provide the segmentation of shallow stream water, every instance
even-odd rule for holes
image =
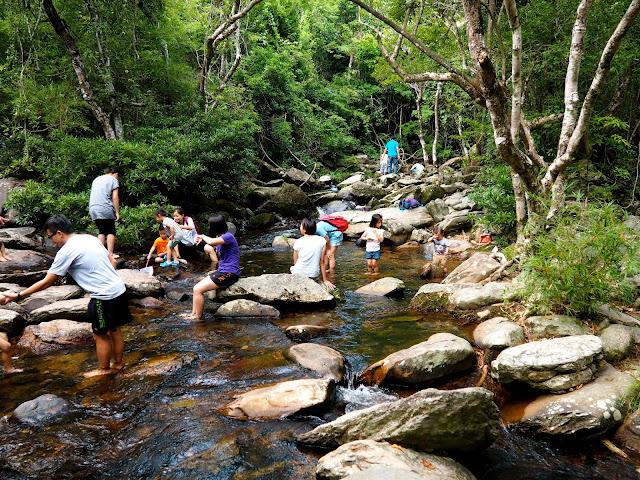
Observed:
[[[73,402],[79,412],[68,423],[40,428],[26,427],[4,418],[0,422],[0,480],[36,478],[199,479],[313,479],[317,459],[325,453],[298,448],[293,437],[347,411],[409,395],[410,391],[388,391],[353,385],[355,374],[388,354],[427,339],[434,332],[452,332],[470,340],[472,327],[446,315],[417,315],[407,311],[408,302],[422,283],[416,274],[424,261],[415,250],[383,248],[380,264],[381,276],[396,276],[407,283],[405,300],[357,296],[352,291],[375,278],[365,275],[364,251],[348,241],[338,250],[336,282],[343,294],[335,310],[287,314],[273,323],[246,322],[240,323],[215,321],[209,313],[201,323],[189,323],[177,315],[190,309],[190,301],[169,303],[163,310],[132,308],[134,323],[124,328],[126,370],[118,375],[86,379],[80,374],[97,366],[93,344],[37,356],[14,347],[15,366],[26,369],[23,374],[0,378],[0,416],[10,414],[20,403],[50,392]],[[284,335],[284,327],[297,324],[327,325],[332,333],[312,341],[334,348],[344,355],[350,372],[349,381],[339,389],[334,408],[282,420],[261,422],[232,420],[218,413],[233,395],[261,386],[308,376],[308,372],[289,361],[283,353],[294,343]],[[497,442],[485,451],[457,458],[480,479],[631,479],[640,477],[635,465],[621,460],[596,441],[559,442],[521,435],[505,428]],[[291,252],[270,249],[271,238],[282,231],[256,237],[241,237],[243,276],[288,272],[292,259]],[[181,270],[180,276],[165,283],[169,291],[189,293],[197,278],[208,269],[204,262]],[[179,359],[179,366],[168,375],[139,375],[140,368],[167,359]],[[477,368],[461,378],[435,386],[448,389],[475,385],[481,374]]]

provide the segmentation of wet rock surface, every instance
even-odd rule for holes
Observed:
[[[344,360],[341,354],[335,350],[329,347],[312,343],[305,343],[291,346],[287,351],[287,355],[303,367],[310,370],[323,377],[332,379],[339,383],[343,379],[346,372],[345,367]]]
[[[378,295],[390,297],[401,297],[404,295],[405,283],[399,279],[391,277],[385,277],[368,284],[355,290],[355,293],[361,294]]]
[[[89,296],[76,299],[59,301],[46,305],[31,312],[27,321],[29,325],[32,325],[53,320],[61,319],[81,321],[86,320],[88,305],[90,300]]]
[[[477,283],[488,277],[500,267],[500,263],[493,259],[487,254],[477,252],[451,272],[442,283],[449,284]]]
[[[313,325],[293,325],[295,326],[290,326],[285,329],[285,334],[290,338],[297,341],[306,341],[310,339],[322,336],[330,331],[329,327]]]
[[[536,316],[528,317],[524,323],[528,333],[529,338],[536,340],[540,339],[576,335],[584,335],[589,333],[588,329],[581,320],[573,317],[562,315],[551,315],[549,316]]]
[[[78,322],[67,320],[52,320],[52,321],[26,327],[18,343],[19,346],[28,348],[38,354],[47,352],[74,345],[90,343],[93,338],[91,324],[86,322]]]
[[[153,276],[142,273],[138,270],[130,269],[119,269],[116,273],[121,277],[125,284],[127,295],[132,296],[144,297],[149,296],[157,297],[163,295],[165,291],[164,286],[161,281]]]
[[[13,413],[12,418],[20,422],[35,426],[44,426],[59,422],[64,421],[72,411],[72,405],[67,401],[55,395],[49,394],[45,394],[24,403],[17,407]]]
[[[272,320],[280,318],[280,312],[274,307],[249,300],[239,299],[241,300],[234,300],[222,305],[215,313],[215,317],[228,318],[257,318],[267,320]]]
[[[26,324],[26,316],[19,312],[6,308],[0,308],[0,331],[6,332],[10,334],[16,334],[21,332],[24,328]]]

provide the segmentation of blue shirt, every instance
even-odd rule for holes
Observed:
[[[328,234],[337,230],[337,228],[329,223],[325,221],[319,221],[316,225],[316,232],[315,234],[320,236],[323,237],[328,236]]]
[[[399,145],[397,141],[393,140],[390,140],[385,146],[386,149],[389,157],[397,157],[398,155],[397,149]]]

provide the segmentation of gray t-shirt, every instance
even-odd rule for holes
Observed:
[[[89,213],[92,220],[101,219],[115,219],[115,210],[113,202],[113,190],[119,187],[119,182],[113,175],[105,174],[94,179],[91,189],[89,205]]]
[[[126,288],[122,279],[117,273],[110,262],[107,251],[97,238],[90,235],[75,234],[59,249],[48,272],[59,276],[63,276],[69,273],[80,287],[90,294],[91,298],[103,300],[112,300],[125,292]]]

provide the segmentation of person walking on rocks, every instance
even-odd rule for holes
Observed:
[[[232,233],[228,231],[228,227],[226,221],[222,215],[215,215],[209,218],[209,223],[208,235],[196,235],[195,240],[196,245],[203,242],[217,249],[219,261],[217,270],[208,275],[194,286],[192,312],[181,315],[189,320],[200,320],[203,314],[205,299],[204,294],[208,291],[230,287],[240,279],[240,251],[237,241]]]
[[[18,301],[33,293],[47,288],[54,284],[58,278],[69,273],[78,285],[91,296],[87,313],[91,325],[96,346],[99,368],[83,374],[87,377],[114,373],[124,367],[123,359],[124,343],[120,327],[132,321],[131,315],[125,295],[126,288],[123,281],[114,268],[107,252],[98,240],[90,235],[76,234],[70,221],[66,216],[58,214],[49,218],[45,225],[47,236],[59,249],[44,279],[20,292],[4,292],[10,301]]]
[[[398,169],[398,149],[399,145],[397,141],[395,140],[395,136],[391,136],[390,140],[385,146],[385,152],[388,156],[387,169],[388,174],[392,173],[396,174]]]
[[[110,258],[115,259],[119,257],[114,254],[116,232],[114,223],[120,220],[119,209],[119,173],[117,167],[107,167],[104,174],[94,179],[92,183],[89,204],[89,215],[99,230],[98,238],[104,247],[106,240],[106,247]]]
[[[324,239],[316,235],[316,222],[310,218],[305,218],[301,221],[300,230],[303,236],[295,241],[293,248],[293,260],[294,264],[290,269],[291,273],[296,273],[304,275],[315,280],[321,275],[324,285],[331,291],[335,289],[335,285],[327,279],[326,266],[323,260],[325,255],[325,251],[328,247]]]

